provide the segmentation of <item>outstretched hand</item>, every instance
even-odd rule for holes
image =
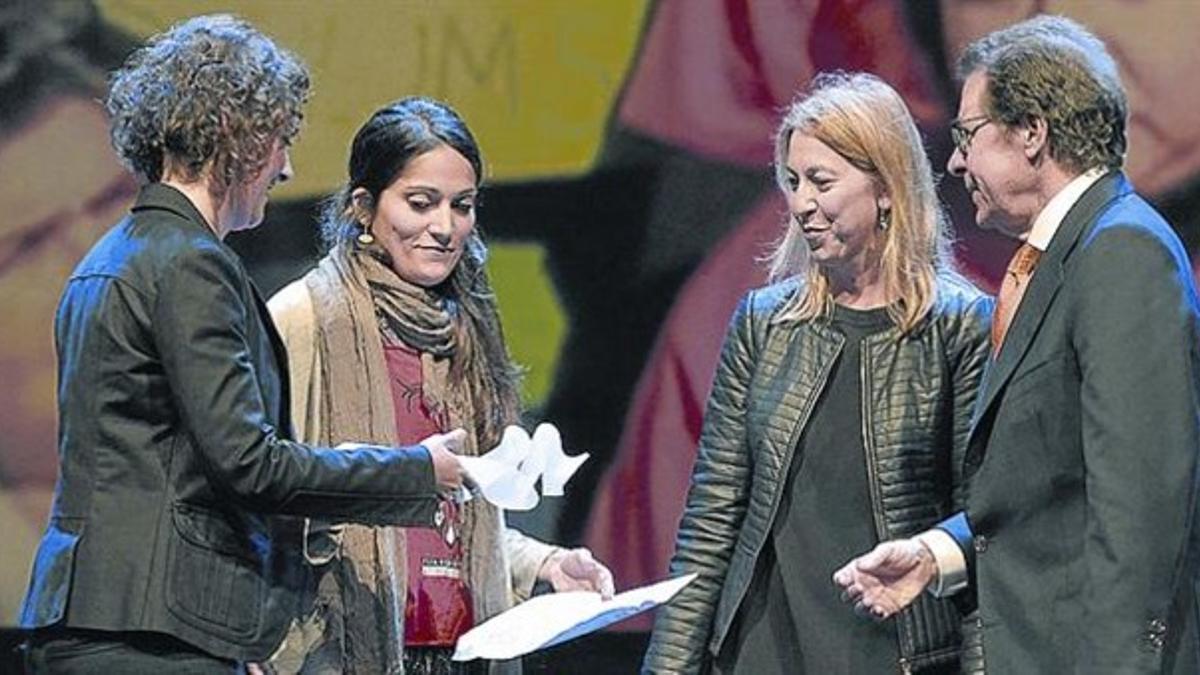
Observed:
[[[853,604],[855,613],[881,621],[894,615],[912,603],[935,577],[936,568],[932,555],[924,545],[915,539],[903,539],[881,543],[868,553],[852,560],[834,573],[833,580],[842,590],[842,600]]]
[[[555,592],[578,590],[594,591],[599,593],[604,600],[611,599],[615,591],[612,573],[605,565],[595,560],[588,548],[561,549],[549,556],[543,564],[538,574],[538,578],[550,583]]]

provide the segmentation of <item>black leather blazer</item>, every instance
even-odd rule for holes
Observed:
[[[286,544],[296,521],[271,515],[318,516],[378,524],[417,525],[431,523],[437,497],[431,462],[424,448],[337,451],[292,443],[284,351],[262,302],[236,255],[217,238],[187,198],[175,189],[157,183],[143,188],[132,211],[94,246],[69,278],[58,311],[55,328],[59,368],[59,475],[51,515],[36,558],[20,622],[26,628],[62,625],[89,629],[166,632],[222,658],[260,660],[273,653],[298,605],[303,577],[297,547]]]
[[[758,556],[770,533],[795,447],[845,340],[840,333],[817,321],[781,323],[774,320],[798,286],[793,281],[750,292],[733,317],[706,410],[695,468],[671,566],[672,574],[696,572],[700,576],[659,612],[643,669],[648,672],[700,672],[710,655],[717,655],[748,589]],[[971,414],[988,355],[992,301],[961,279],[941,279],[932,312],[912,334],[898,339],[897,328],[865,339],[862,348],[864,442],[876,534],[880,540],[911,536],[933,525],[963,503],[963,464]],[[960,616],[951,602],[924,597],[898,617],[900,670],[911,671],[960,661]]]

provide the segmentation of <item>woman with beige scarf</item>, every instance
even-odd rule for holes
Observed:
[[[352,439],[392,444],[424,438],[428,431],[464,427],[471,432],[462,452],[477,455],[497,445],[505,426],[519,421],[519,375],[508,355],[484,262],[486,250],[474,226],[483,165],[477,144],[462,119],[444,103],[413,96],[379,109],[357,133],[352,145],[347,185],[330,200],[322,228],[331,250],[312,272],[281,290],[268,304],[289,352],[294,427],[304,440],[335,444]],[[449,658],[459,635],[529,596],[536,581],[547,581],[556,591],[582,589],[613,593],[611,574],[584,549],[566,550],[542,543],[505,526],[503,512],[481,498],[462,503],[443,501],[434,529],[375,528],[310,521],[304,546],[318,590],[313,606],[304,610],[270,666],[278,672],[333,673],[519,673],[519,661],[455,664]]]

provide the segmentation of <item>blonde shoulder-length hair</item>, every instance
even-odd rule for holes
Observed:
[[[896,90],[877,77],[866,73],[820,73],[787,109],[775,138],[775,169],[778,186],[787,192],[787,157],[792,134],[800,132],[822,142],[871,177],[891,202],[889,222],[883,222],[883,243],[880,259],[883,283],[889,299],[888,313],[903,335],[912,332],[935,304],[938,274],[954,273],[945,215],[938,201],[931,166],[911,114]],[[800,279],[799,290],[777,316],[776,322],[828,318],[834,307],[829,280],[817,265],[810,264],[808,246],[790,214],[782,236],[767,259],[772,282],[794,277]]]

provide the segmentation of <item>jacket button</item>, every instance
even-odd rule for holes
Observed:
[[[977,553],[982,553],[986,551],[988,547],[988,541],[986,537],[982,535],[978,535],[974,537],[974,548]]]

